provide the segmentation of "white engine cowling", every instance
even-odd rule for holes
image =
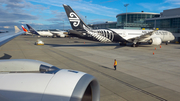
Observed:
[[[161,38],[157,37],[155,37],[151,39],[148,41],[149,44],[154,45],[160,45],[162,42]]]
[[[0,67],[5,67],[1,70],[0,68],[0,101],[99,101],[100,94],[100,90],[98,82],[94,76],[81,72],[72,70],[60,69],[47,63],[39,61],[26,59],[13,59],[11,60],[6,60],[0,61]],[[14,64],[14,70],[10,71],[10,70]],[[7,65],[4,64],[9,64]]]

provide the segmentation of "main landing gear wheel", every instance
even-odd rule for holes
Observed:
[[[132,47],[138,47],[140,45],[136,44],[132,44]]]
[[[53,38],[56,38],[57,36],[58,35],[53,35]]]
[[[166,42],[166,46],[167,45],[170,43]]]
[[[122,46],[126,46],[126,42],[122,42],[118,45]]]

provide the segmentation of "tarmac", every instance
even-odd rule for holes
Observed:
[[[117,43],[102,43],[94,41],[87,40],[75,38],[39,38],[26,35],[21,35],[11,41],[0,47],[0,59],[31,59],[38,60],[49,63],[53,65],[62,69],[70,69],[85,72],[94,76],[98,79],[100,86],[100,101],[180,101],[180,44],[171,44],[167,45],[163,44],[161,46],[155,46],[143,44],[138,47],[121,46]],[[46,45],[40,46],[34,44],[37,39],[41,39]],[[116,71],[113,67],[114,59],[116,59],[118,64]]]

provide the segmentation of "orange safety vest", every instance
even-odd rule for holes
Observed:
[[[114,64],[114,66],[117,65],[117,61],[115,61]]]

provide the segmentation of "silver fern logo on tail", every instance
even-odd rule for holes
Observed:
[[[68,15],[70,15],[70,19],[69,17],[70,22],[73,22],[73,26],[76,27],[80,24],[80,20],[76,14],[72,12]]]

